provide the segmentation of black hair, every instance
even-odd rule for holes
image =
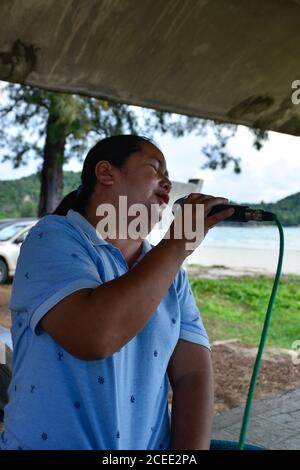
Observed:
[[[147,137],[135,135],[115,135],[101,140],[90,149],[84,161],[81,176],[81,186],[68,194],[63,199],[53,212],[56,215],[66,215],[68,210],[72,209],[84,215],[84,211],[93,192],[96,182],[95,167],[98,162],[102,160],[106,160],[113,165],[118,168],[122,167],[131,154],[140,150],[142,142],[148,142],[158,147],[153,141]]]

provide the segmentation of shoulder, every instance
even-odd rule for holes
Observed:
[[[63,253],[66,249],[70,249],[81,246],[85,247],[87,241],[83,234],[72,225],[70,224],[65,216],[60,216],[50,214],[52,215],[47,215],[40,219],[31,229],[21,247],[20,255],[27,255],[31,256],[35,253],[44,253],[59,252]]]
[[[31,240],[34,236],[37,239],[42,240],[44,236],[48,239],[50,237],[55,237],[56,241],[65,238],[80,238],[80,234],[78,230],[71,224],[69,222],[65,216],[54,215],[50,214],[43,217],[33,226],[29,233]]]

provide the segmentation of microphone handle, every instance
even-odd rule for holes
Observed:
[[[223,220],[222,222],[247,222],[252,219],[249,216],[249,210],[251,211],[250,207],[248,206],[239,205],[227,204],[220,204],[215,206],[214,206],[208,214],[208,216],[211,216],[221,211],[226,209],[233,208],[235,211],[233,215]]]
[[[219,204],[214,206],[208,214],[209,217],[221,211],[232,207],[235,211],[233,215],[223,220],[222,222],[247,222],[251,220],[256,222],[269,221],[273,221],[275,216],[273,213],[266,211],[258,209],[253,209],[248,206],[243,205],[227,204]],[[174,204],[183,204],[185,198],[183,197],[177,200],[176,200]]]
[[[259,209],[253,209],[248,206],[241,205],[227,204],[220,204],[213,207],[211,211],[209,212],[208,216],[210,216],[225,209],[232,208],[235,210],[233,215],[223,220],[222,222],[243,222],[254,221],[258,222],[269,221],[273,221],[275,216],[273,213]]]

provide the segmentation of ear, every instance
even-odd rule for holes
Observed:
[[[102,184],[106,186],[110,186],[114,184],[115,182],[114,168],[112,166],[109,162],[105,160],[101,160],[96,164],[95,169],[95,174],[98,181]]]

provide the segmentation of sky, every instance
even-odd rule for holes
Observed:
[[[204,180],[202,192],[206,194],[225,197],[238,203],[247,202],[274,202],[289,195],[300,191],[300,138],[278,133],[270,132],[270,138],[259,152],[253,146],[253,137],[246,127],[240,125],[235,136],[230,142],[228,148],[233,155],[241,158],[242,174],[236,175],[233,170],[233,164],[224,170],[202,170],[201,167],[206,160],[200,148],[208,142],[209,137],[205,138],[200,136],[189,136],[177,139],[169,135],[156,135],[155,140],[159,145],[165,156],[168,170],[171,180],[187,182],[189,178],[199,178]],[[37,171],[39,161],[31,161],[28,165],[19,169],[13,169],[9,163],[0,163],[0,180],[9,179],[14,179],[29,175]],[[63,168],[66,170],[81,171],[82,164],[74,159]]]
[[[163,136],[157,140],[165,155],[171,179],[178,181],[186,181],[190,178],[199,178],[204,180],[202,193],[225,197],[236,202],[274,202],[289,195],[300,191],[300,138],[273,132],[269,132],[269,139],[259,152],[253,146],[253,136],[245,126],[239,126],[236,136],[229,143],[228,148],[233,155],[241,158],[242,174],[234,174],[232,163],[226,170],[202,170],[201,167],[206,160],[201,153],[202,142],[200,137],[191,137],[175,140],[171,137]]]

